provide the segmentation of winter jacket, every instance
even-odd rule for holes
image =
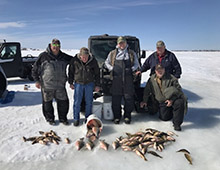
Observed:
[[[127,47],[123,50],[122,50],[117,46],[115,50],[113,50],[109,53],[107,58],[105,62],[105,66],[107,67],[109,71],[112,71],[113,69],[115,60],[129,60],[130,58],[131,62],[131,67],[132,71],[134,71],[138,69],[139,68],[140,68],[139,62],[136,54],[133,50],[129,49],[128,44]]]
[[[162,60],[161,63],[159,61],[159,59],[157,55],[157,52],[155,52],[148,57],[144,63],[141,68],[141,72],[144,72],[150,69],[151,69],[151,71],[150,75],[154,74],[155,72],[155,66],[159,63],[165,68],[166,72],[171,74],[175,76],[176,78],[180,78],[180,77],[182,73],[181,67],[174,53],[171,52],[167,50],[165,50],[165,55]]]
[[[59,53],[57,56],[54,55],[51,50],[50,45],[48,45],[48,47],[45,52],[41,53],[38,58],[33,67],[32,71],[32,75],[35,81],[36,81],[40,82],[42,87],[45,89],[49,89],[53,90],[66,88],[65,87],[65,86],[67,79],[66,70],[67,66],[72,58],[73,57],[66,54],[61,51]]]
[[[187,98],[182,91],[182,89],[179,83],[178,84],[178,79],[172,75],[168,73],[165,73],[163,77],[161,79],[161,89],[159,86],[156,79],[156,74],[151,75],[151,76],[148,81],[144,90],[144,92],[143,101],[147,103],[150,98],[151,97],[155,98],[158,103],[163,103],[167,100],[171,100],[174,101],[179,98],[181,98],[184,100],[185,110],[184,112],[186,113],[187,111]]]
[[[69,70],[69,81],[68,79],[69,84],[73,84],[75,82],[81,84],[87,84],[93,82],[94,82],[96,86],[100,86],[100,72],[98,64],[96,59],[91,55],[89,55],[89,58],[87,62],[85,63],[82,62],[78,53],[71,61],[70,63]]]

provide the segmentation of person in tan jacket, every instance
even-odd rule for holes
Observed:
[[[184,114],[187,110],[187,100],[185,96],[179,83],[177,78],[170,74],[165,72],[165,68],[160,64],[157,64],[155,70],[155,74],[152,75],[149,79],[146,86],[144,91],[143,102],[141,102],[141,107],[147,107],[152,108],[154,109],[148,111],[155,113],[159,110],[159,118],[162,120],[167,121],[173,119],[174,130],[181,131],[181,125],[183,122]],[[151,102],[148,106],[148,104],[151,99]]]

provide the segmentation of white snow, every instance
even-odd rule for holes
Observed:
[[[93,151],[82,150],[78,152],[74,147],[74,142],[85,135],[85,125],[81,123],[79,127],[59,125],[57,126],[51,126],[45,122],[41,109],[41,95],[40,90],[36,89],[34,83],[29,81],[16,78],[8,79],[8,90],[12,90],[16,91],[13,102],[4,105],[0,105],[0,170],[14,170],[61,169],[65,170],[82,169],[96,170],[103,169],[107,170],[118,169],[126,169],[130,170],[137,169],[160,170],[162,169],[175,170],[185,170],[189,169],[200,170],[218,170],[220,167],[219,157],[220,149],[219,141],[220,131],[220,108],[219,104],[220,92],[220,52],[174,52],[182,65],[183,73],[180,81],[185,93],[189,99],[189,109],[188,113],[185,117],[181,132],[177,132],[176,142],[167,146],[163,152],[158,154],[163,155],[163,160],[151,155],[146,155],[148,162],[146,162],[131,152],[125,152],[120,149],[115,151],[110,147],[109,151],[100,150],[97,145]],[[150,127],[163,131],[173,131],[172,121],[164,122],[159,120],[157,115],[151,116],[150,115],[138,114],[134,112],[132,116],[132,122],[130,126],[123,123],[116,125],[109,121],[103,121],[104,125],[103,131],[101,135],[101,139],[105,139],[107,143],[112,143],[116,137],[123,135],[127,132],[133,133]],[[22,136],[28,137],[39,135],[37,131],[48,131],[52,129],[57,132],[59,136],[63,138],[68,137],[71,139],[72,143],[68,145],[63,141],[58,145],[52,144],[48,146],[44,146],[39,144],[31,145],[31,142],[22,142]],[[183,148],[190,150],[193,161],[193,165],[189,165],[182,153],[176,153],[177,150]],[[73,92],[67,84],[67,88],[70,101],[70,109],[67,117],[72,121]],[[64,50],[63,51],[73,55],[79,50]],[[142,83],[146,82],[149,71],[143,75]],[[22,54],[29,52],[34,56],[38,55],[36,51],[23,51]],[[24,87],[25,84],[30,85],[29,91],[25,91]],[[56,120],[57,120],[56,104],[54,101]],[[151,53],[152,52],[147,52],[147,56]],[[84,117],[81,115],[82,121]]]

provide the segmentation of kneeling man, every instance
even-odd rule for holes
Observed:
[[[156,64],[155,74],[152,75],[149,79],[145,88],[144,93],[143,102],[141,102],[141,107],[155,108],[153,110],[149,110],[150,113],[159,111],[159,118],[162,120],[167,121],[173,119],[173,125],[175,130],[180,131],[181,131],[181,125],[183,121],[184,116],[184,112],[185,114],[187,110],[187,100],[185,96],[179,83],[177,78],[170,74],[165,72],[165,68],[161,67],[163,66],[159,64],[157,66]],[[150,104],[154,106],[152,106],[148,105]],[[151,100],[151,102],[148,101]]]

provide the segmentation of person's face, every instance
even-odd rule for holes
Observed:
[[[160,69],[155,70],[155,72],[158,78],[162,78],[165,73],[165,69],[164,68],[160,68]]]
[[[126,47],[127,43],[125,42],[120,42],[118,45],[118,47],[122,50],[124,50]]]
[[[82,54],[84,55],[80,55],[80,58],[84,64],[85,63],[88,61],[89,55],[87,54]]]
[[[157,47],[157,52],[160,56],[161,55],[165,52],[165,46],[161,46],[163,47]]]
[[[60,44],[52,44],[51,42],[50,48],[51,46],[51,50],[54,55],[58,55],[58,54],[60,50]]]

